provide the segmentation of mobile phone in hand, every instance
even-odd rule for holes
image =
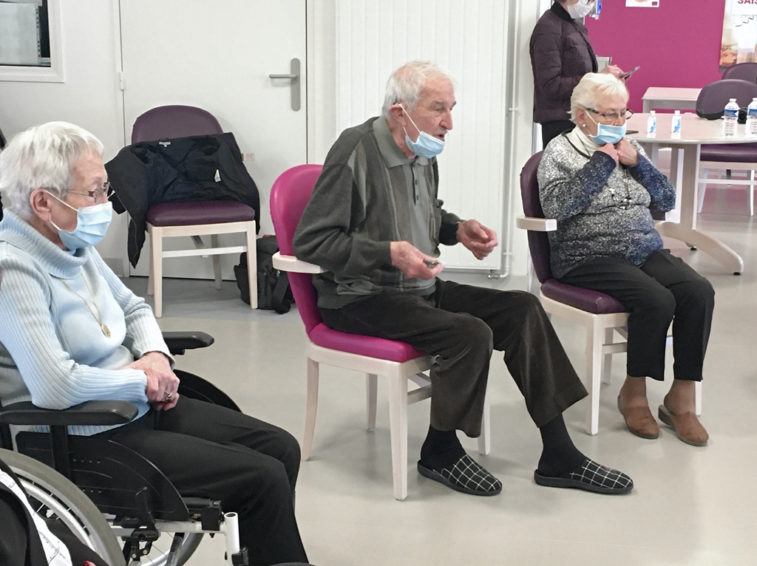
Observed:
[[[637,66],[626,72],[621,75],[620,76],[621,79],[627,79],[637,71],[640,69],[640,66]]]
[[[425,259],[423,260],[427,267],[432,268],[436,267],[439,263],[439,261],[435,260],[431,260],[423,258]]]

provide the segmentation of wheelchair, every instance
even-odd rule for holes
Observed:
[[[2,455],[20,477],[24,486],[42,510],[60,517],[79,538],[98,552],[112,565],[180,566],[186,562],[200,543],[204,533],[223,533],[226,538],[226,563],[235,566],[248,565],[247,549],[240,548],[236,513],[223,513],[220,502],[203,498],[182,497],[167,477],[151,462],[129,448],[111,440],[66,434],[68,425],[112,425],[128,423],[136,414],[137,408],[130,403],[121,401],[91,401],[62,411],[39,409],[27,401],[0,407],[0,449],[13,447],[9,425],[44,425],[49,427],[50,433],[20,431],[15,437],[16,454],[3,451]],[[239,407],[223,392],[199,376],[180,370],[174,370],[181,381],[178,394],[214,403],[239,411]],[[166,332],[163,337],[173,355],[183,354],[186,350],[210,346],[214,340],[210,335],[200,332]],[[117,547],[113,534],[123,541],[123,549]],[[99,512],[99,519],[93,516],[94,510]],[[106,534],[103,524],[111,531]]]

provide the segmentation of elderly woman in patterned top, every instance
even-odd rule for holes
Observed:
[[[627,376],[618,396],[618,406],[629,430],[641,438],[654,439],[659,436],[659,426],[649,408],[646,391],[646,377],[664,380],[666,335],[672,320],[673,328],[674,381],[658,410],[659,419],[672,428],[682,441],[697,446],[707,444],[708,434],[695,414],[695,382],[701,381],[714,304],[714,292],[711,284],[680,259],[669,254],[655,229],[650,207],[666,212],[674,207],[675,191],[665,176],[650,163],[639,144],[625,137],[626,129],[628,93],[623,82],[608,74],[589,73],[583,77],[571,95],[571,117],[578,127],[551,140],[545,150],[538,171],[540,197],[545,216],[557,218],[557,231],[550,233],[551,265],[554,276],[567,284],[601,291],[615,298],[629,310]]]

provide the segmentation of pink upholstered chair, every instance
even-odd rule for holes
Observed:
[[[287,272],[297,308],[305,326],[306,333],[307,383],[307,396],[305,430],[302,446],[303,459],[307,460],[311,452],[314,433],[318,398],[319,368],[321,363],[358,371],[367,374],[367,396],[368,430],[375,429],[377,396],[377,377],[382,374],[388,379],[394,498],[402,501],[407,497],[408,451],[407,410],[408,404],[428,398],[431,394],[428,377],[422,373],[431,367],[432,359],[403,342],[341,332],[331,329],[324,324],[318,311],[316,291],[312,283],[312,274],[322,272],[321,267],[298,260],[293,254],[292,241],[302,213],[308,202],[321,169],[321,165],[300,165],[285,171],[272,185],[270,201],[271,214],[280,250],[274,257],[274,266]],[[489,453],[489,401],[485,405],[479,449],[482,454]],[[417,384],[418,388],[408,391],[408,379]]]
[[[589,393],[589,409],[587,415],[587,432],[594,436],[598,431],[599,405],[601,382],[610,383],[611,354],[627,352],[626,327],[628,315],[623,305],[612,297],[604,293],[563,283],[553,278],[550,262],[550,248],[547,232],[557,230],[556,219],[545,218],[539,197],[537,170],[543,152],[538,152],[529,159],[522,168],[520,179],[522,202],[525,216],[516,220],[517,226],[528,231],[528,241],[532,268],[537,277],[539,286],[538,292],[544,309],[548,314],[560,317],[582,326],[585,331],[586,340],[585,353],[586,359],[584,383]],[[701,415],[701,382],[697,382],[696,393],[696,413]],[[530,272],[528,290],[533,292]]]
[[[216,289],[221,289],[221,268],[219,255],[246,252],[248,272],[250,304],[251,308],[257,308],[256,218],[254,209],[246,204],[232,200],[205,200],[199,201],[163,202],[151,205],[147,213],[147,229],[150,236],[150,266],[148,282],[148,294],[154,294],[154,311],[156,317],[162,317],[162,258],[212,255]],[[136,118],[132,132],[132,143],[165,140],[190,136],[223,133],[221,126],[213,115],[200,108],[181,105],[170,105],[152,108]],[[194,248],[167,251],[163,249],[163,238],[192,237]],[[235,246],[219,246],[218,235],[241,232],[245,238],[244,244]],[[210,246],[204,245],[200,236],[210,236]]]

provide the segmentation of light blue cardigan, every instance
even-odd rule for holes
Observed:
[[[139,408],[137,419],[148,411],[149,405],[145,394],[146,376],[143,371],[124,367],[149,351],[160,351],[171,357],[150,307],[127,288],[107,266],[94,248],[81,249],[72,254],[61,249],[12,212],[6,210],[0,226],[0,399],[3,404],[30,400],[40,408],[61,409],[87,401],[112,399],[132,402]],[[113,427],[69,427],[73,434],[94,434]],[[108,326],[111,336],[103,334],[97,317]]]

